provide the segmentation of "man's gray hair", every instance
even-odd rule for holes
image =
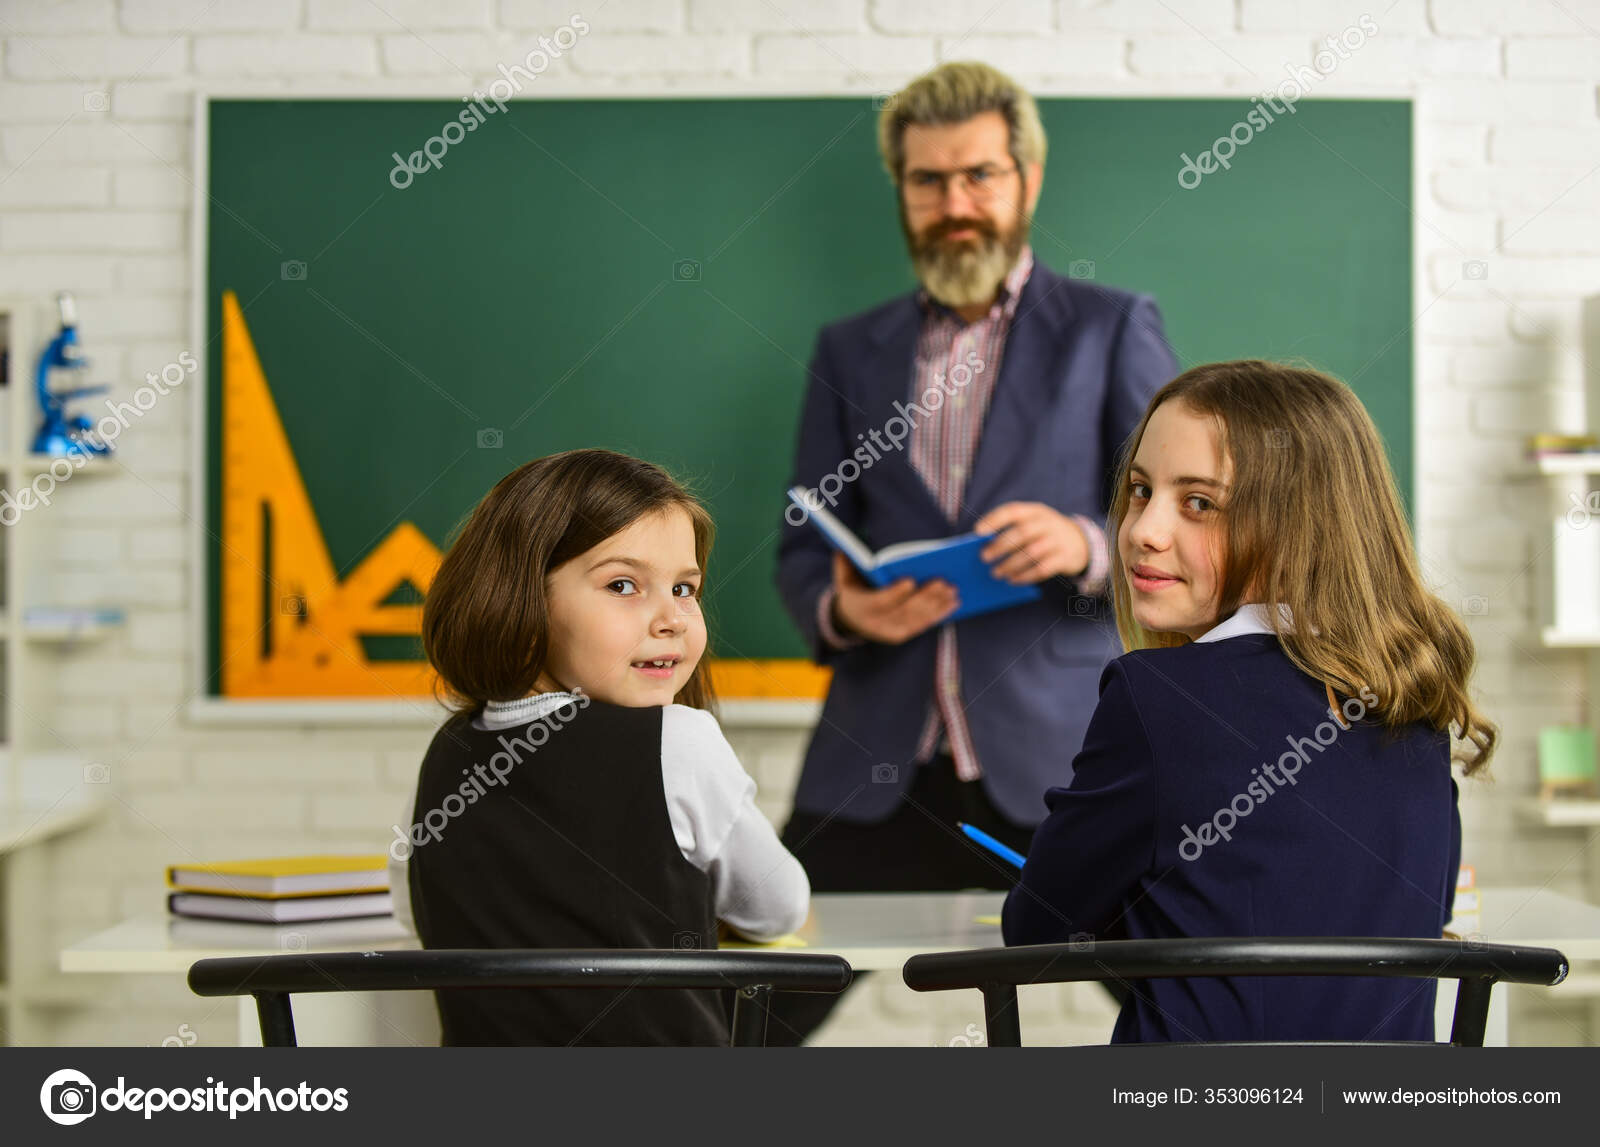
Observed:
[[[1045,161],[1047,142],[1034,100],[1029,93],[1009,77],[985,63],[968,61],[947,63],[917,78],[885,102],[878,121],[879,150],[892,180],[898,187],[904,176],[904,135],[907,125],[936,125],[960,123],[988,111],[1000,111],[1009,128],[1011,156],[1021,166]]]

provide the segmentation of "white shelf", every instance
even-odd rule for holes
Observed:
[[[1600,632],[1586,633],[1563,632],[1553,627],[1545,627],[1540,631],[1540,644],[1547,648],[1588,649],[1600,648]]]
[[[0,471],[5,473],[18,472],[24,476],[41,474],[49,471],[53,464],[63,460],[74,465],[74,476],[102,473],[107,473],[115,469],[114,456],[89,458],[80,466],[73,464],[73,460],[39,455],[27,455],[19,463],[8,455],[0,456]]]
[[[49,805],[18,805],[0,804],[0,854],[72,830],[97,818],[105,812],[106,804],[102,799],[80,799]]]
[[[42,644],[57,644],[70,645],[99,640],[118,629],[122,628],[122,623],[95,622],[86,624],[65,623],[56,625],[23,624],[23,636],[27,641]]]
[[[65,679],[57,671],[78,646],[102,638],[111,626],[103,619],[59,614],[26,624],[26,604],[53,598],[60,532],[73,525],[52,511],[17,512],[7,513],[0,556],[0,676],[5,692],[0,720],[0,878],[0,1045],[47,1043],[55,1018],[49,1012],[80,1006],[93,998],[93,985],[78,985],[41,961],[43,937],[37,923],[51,913],[50,842],[63,833],[82,829],[111,806],[108,775],[28,715],[43,708]],[[32,488],[52,502],[93,497],[96,492],[71,480],[124,471],[116,455],[51,457],[32,453],[40,418],[34,388],[36,359],[55,332],[60,318],[49,294],[29,292],[0,296],[0,337],[11,357],[11,379],[0,393],[0,484],[15,495]]]
[[[1529,473],[1545,476],[1588,475],[1600,474],[1600,454],[1582,454],[1567,456],[1549,456],[1531,460],[1529,464]]]
[[[1583,827],[1600,826],[1600,800],[1559,800],[1547,801],[1536,799],[1528,799],[1519,804],[1518,811],[1525,819],[1547,827]]]

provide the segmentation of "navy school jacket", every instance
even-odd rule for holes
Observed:
[[[1037,831],[1019,884],[1007,897],[1003,919],[1005,942],[1012,945],[1129,938],[1287,936],[1439,937],[1451,913],[1460,846],[1460,826],[1447,735],[1417,723],[1393,734],[1363,712],[1376,696],[1339,698],[1348,730],[1333,723],[1325,687],[1293,666],[1271,633],[1253,633],[1124,655],[1107,666],[1071,784],[1046,793],[1047,818]],[[1137,982],[1119,1017],[1112,1042],[1304,1040],[1432,1040],[1435,991],[1430,981],[1368,978],[1246,977]]]

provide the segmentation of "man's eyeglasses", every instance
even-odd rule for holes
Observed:
[[[906,174],[904,188],[907,202],[919,206],[930,206],[943,201],[949,183],[959,177],[964,182],[969,198],[975,201],[987,201],[995,198],[1005,177],[1017,170],[1016,166],[1003,167],[989,163],[948,171],[916,169]]]

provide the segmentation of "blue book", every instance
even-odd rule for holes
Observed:
[[[951,538],[897,543],[874,553],[824,505],[817,493],[796,485],[787,494],[832,545],[849,559],[868,583],[879,589],[908,576],[919,584],[939,577],[955,587],[961,604],[948,620],[954,621],[1037,600],[1042,596],[1038,585],[1014,585],[992,575],[990,566],[979,555],[994,535],[968,533]]]

